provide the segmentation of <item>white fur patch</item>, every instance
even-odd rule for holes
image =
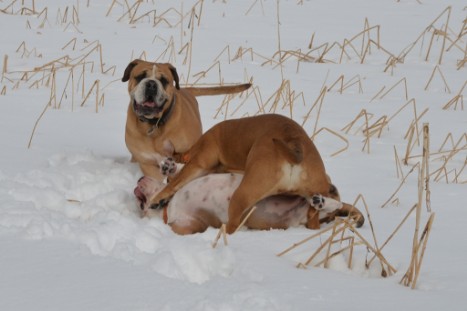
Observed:
[[[281,182],[281,186],[286,190],[288,190],[295,187],[301,183],[302,177],[303,169],[301,165],[293,165],[288,163],[284,163],[282,167],[283,176]]]

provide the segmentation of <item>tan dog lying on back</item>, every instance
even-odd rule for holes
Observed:
[[[163,178],[157,166],[165,157],[170,156],[177,157],[188,150],[198,139],[202,133],[202,125],[197,102],[195,96],[229,94],[243,91],[249,88],[250,84],[201,88],[180,88],[178,75],[176,69],[170,64],[153,63],[141,60],[134,60],[126,67],[122,80],[124,82],[128,81],[128,89],[130,97],[130,102],[127,113],[125,139],[127,147],[132,155],[132,160],[138,162],[144,175],[153,177],[162,180]]]
[[[243,179],[231,197],[228,209],[227,233],[233,233],[239,225],[249,209],[253,207],[255,203],[269,196],[280,194],[298,195],[309,200],[313,195],[319,194],[323,196],[332,198],[333,187],[327,177],[322,159],[313,143],[301,126],[294,121],[281,115],[268,114],[252,117],[224,121],[214,126],[203,135],[189,151],[186,155],[189,161],[161,192],[149,199],[143,207],[146,211],[150,208],[157,208],[166,204],[176,191],[195,178],[214,172],[243,172]],[[320,226],[313,221],[316,210],[310,207],[307,227],[312,229]]]

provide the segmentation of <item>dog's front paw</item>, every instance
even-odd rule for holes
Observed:
[[[325,199],[322,195],[318,194],[314,195],[313,195],[311,200],[314,208],[318,210],[320,210],[324,208],[325,204]]]
[[[165,159],[160,163],[160,171],[162,175],[166,176],[170,176],[175,174],[177,170],[177,165],[174,159],[170,157],[169,157]]]

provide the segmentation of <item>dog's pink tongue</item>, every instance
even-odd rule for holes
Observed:
[[[151,101],[147,101],[143,103],[143,106],[150,107],[155,107],[156,103],[155,105],[155,102]]]

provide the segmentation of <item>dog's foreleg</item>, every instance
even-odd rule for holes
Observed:
[[[156,164],[150,163],[152,164],[148,164],[140,163],[140,168],[143,174],[143,176],[149,176],[154,178],[160,181],[162,181],[164,178]]]
[[[312,205],[310,205],[308,211],[307,216],[307,220],[306,227],[309,229],[320,229],[319,215],[319,211],[315,209]]]
[[[161,192],[153,196],[149,199],[145,205],[145,210],[150,208],[155,209],[161,208],[167,204],[172,196],[181,188],[191,181],[197,178],[208,174],[210,171],[202,168],[190,162],[190,163],[184,166],[180,173],[175,176],[166,186]]]

